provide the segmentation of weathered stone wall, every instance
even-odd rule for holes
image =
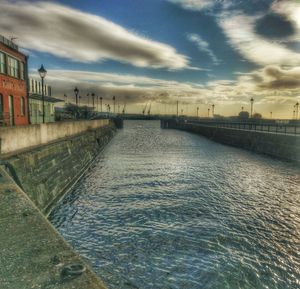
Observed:
[[[116,130],[114,124],[110,124],[93,130],[89,130],[81,134],[46,145],[22,152],[2,160],[11,176],[15,179],[16,183],[24,190],[29,197],[42,212],[47,215],[47,214],[59,198],[67,191],[70,186],[74,184],[103,148],[110,140],[113,136]]]
[[[257,131],[243,130],[228,128],[221,128],[196,124],[192,124],[181,122],[177,122],[174,120],[163,120],[161,124],[162,128],[168,128],[179,129],[196,133],[204,136],[210,139],[224,144],[238,147],[279,158],[291,161],[300,162],[300,136],[270,133]]]
[[[84,132],[90,129],[96,129],[105,126],[109,124],[109,120],[105,119],[100,119],[102,120],[71,121],[51,123],[33,125],[10,127],[6,127],[0,128],[0,154],[8,154],[14,153],[18,151],[42,145],[64,138],[76,135]]]

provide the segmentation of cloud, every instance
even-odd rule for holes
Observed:
[[[233,5],[231,1],[229,0],[166,0],[168,1],[175,4],[179,5],[185,9],[195,11],[199,11],[211,9],[219,6],[220,7],[225,9],[230,7]]]
[[[260,79],[256,82],[258,83],[258,87],[266,89],[275,89],[288,90],[292,90],[296,89],[297,93],[300,88],[300,66],[287,69],[284,69],[278,66],[268,66],[256,74],[260,76]]]
[[[259,35],[255,31],[255,25],[257,21],[262,16],[249,16],[240,12],[230,13],[224,12],[219,18],[218,22],[228,39],[229,44],[242,55],[247,59],[259,65],[289,65],[294,66],[300,64],[300,54],[289,49],[284,45],[267,39]]]
[[[200,35],[196,34],[188,34],[188,40],[196,44],[197,48],[201,51],[206,53],[210,57],[214,64],[214,65],[218,65],[220,62],[220,61],[216,56],[209,46],[209,43],[204,40]]]
[[[210,0],[167,0],[170,2],[181,5],[184,8],[190,10],[200,11],[204,9],[212,8],[215,4],[216,1]]]
[[[59,4],[42,1],[33,2],[25,1],[12,1],[2,0],[0,4],[0,33],[5,35],[7,31],[17,37],[20,44],[23,48],[47,53],[74,61],[87,63],[110,59],[140,67],[165,68],[172,70],[176,70],[189,68],[189,61],[188,57],[177,52],[175,48],[166,44],[154,41],[138,35],[119,25],[107,20],[102,17],[82,12]]]
[[[192,100],[196,98],[201,94],[203,99],[208,94],[204,93],[205,89],[198,84],[159,79],[141,76],[127,74],[105,73],[86,71],[80,71],[53,69],[49,69],[47,75],[47,84],[51,85],[55,97],[62,98],[64,94],[70,95],[71,97],[75,94],[73,92],[75,86],[78,86],[84,102],[87,101],[86,95],[92,91],[97,94],[110,99],[115,94],[121,101],[125,101],[132,104],[143,103],[147,100],[172,103],[178,97]],[[38,79],[38,75],[32,71],[32,75],[31,76]]]
[[[188,107],[185,112],[189,114],[195,114],[195,107],[200,106],[200,111],[203,115],[207,114],[207,110],[212,104],[216,104],[216,112],[225,115],[231,115],[240,111],[240,107],[249,105],[249,98],[254,97],[256,105],[257,111],[268,115],[271,108],[276,112],[277,117],[290,117],[289,108],[292,108],[296,100],[299,100],[299,86],[289,85],[294,81],[299,80],[300,68],[284,69],[277,66],[271,66],[260,69],[247,73],[236,73],[238,79],[234,80],[221,80],[211,81],[202,85],[195,83],[159,79],[129,74],[105,73],[86,71],[80,71],[53,69],[49,69],[47,76],[46,83],[52,86],[53,96],[63,99],[64,94],[68,94],[68,101],[74,101],[74,87],[78,86],[81,97],[80,102],[86,104],[88,101],[87,94],[93,92],[97,95],[103,97],[103,103],[112,103],[112,96],[116,96],[118,103],[122,105],[127,104],[128,111],[133,112],[141,112],[143,107],[146,103],[151,101],[153,105],[153,113],[158,112],[162,109],[161,105],[164,104],[174,113],[176,110],[176,103],[179,98],[180,105]],[[33,77],[38,78],[37,72],[31,71]],[[286,105],[286,109],[282,109],[282,104]]]

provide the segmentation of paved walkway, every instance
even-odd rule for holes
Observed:
[[[72,249],[34,205],[23,191],[19,188],[2,168],[0,168],[0,289],[34,289],[38,288],[45,289],[76,289],[105,289],[104,285],[90,269]],[[79,275],[69,275],[66,266],[72,264],[80,264],[87,268],[85,272]]]

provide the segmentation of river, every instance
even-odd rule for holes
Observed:
[[[213,289],[262,288],[277,289],[300,288],[300,168],[293,164],[213,142],[205,138],[187,132],[161,129],[158,121],[125,121],[124,126],[100,155],[89,170],[50,215],[50,221],[74,248],[93,268],[102,279],[109,289],[127,289],[131,288],[150,289],[199,289],[206,288]]]

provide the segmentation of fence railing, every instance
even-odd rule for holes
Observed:
[[[190,120],[185,122],[188,123],[195,125],[210,126],[222,128],[228,128],[242,130],[258,131],[265,132],[280,134],[287,134],[300,135],[300,124],[298,123],[266,123],[244,122],[218,122],[220,121],[214,122],[211,121],[209,122],[193,121]]]

